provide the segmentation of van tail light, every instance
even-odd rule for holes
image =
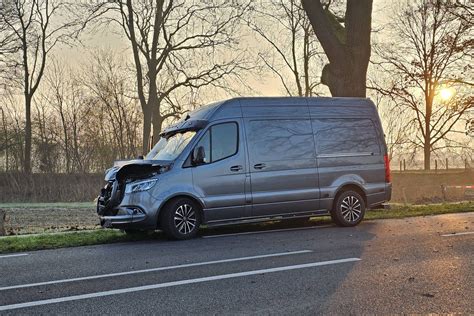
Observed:
[[[390,162],[389,157],[386,153],[386,155],[384,155],[385,174],[385,181],[386,183],[390,183],[391,181]]]

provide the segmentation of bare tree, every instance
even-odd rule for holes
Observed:
[[[377,107],[382,123],[389,157],[390,161],[403,157],[407,154],[412,154],[411,147],[412,143],[410,140],[410,136],[414,131],[413,126],[407,124],[406,122],[410,121],[410,116],[411,114],[407,108],[398,106],[398,103],[388,96],[382,93],[377,92],[371,95]],[[385,80],[378,76],[375,80]],[[369,88],[371,82],[369,77]]]
[[[11,0],[0,12],[0,22],[1,38],[8,43],[6,50],[1,48],[2,53],[1,66],[9,69],[9,71],[17,81],[10,81],[9,83],[18,84],[23,90],[25,109],[25,128],[24,161],[23,170],[31,173],[32,131],[32,122],[31,113],[32,101],[42,79],[49,54],[58,43],[65,42],[70,39],[72,34],[77,34],[78,29],[81,25],[78,19],[68,15],[68,4],[64,1],[56,0]]]
[[[415,4],[407,2],[390,25],[391,34],[386,37],[390,40],[376,50],[382,61],[383,71],[390,73],[391,77],[387,84],[378,83],[375,87],[378,91],[390,97],[400,105],[411,110],[413,119],[405,124],[414,124],[416,133],[412,139],[414,148],[423,148],[425,170],[429,170],[431,153],[441,149],[462,147],[463,145],[458,136],[465,132],[458,129],[467,110],[473,107],[472,86],[472,67],[469,62],[472,56],[474,42],[472,38],[472,24],[458,16],[465,10],[461,7],[457,10],[446,2],[439,0],[425,0]]]
[[[40,102],[44,100],[36,100],[33,104],[36,111],[32,121],[33,125],[32,131],[33,131],[32,139],[35,150],[35,159],[33,160],[32,167],[42,172],[50,173],[54,173],[59,171],[61,167],[60,151],[59,148],[60,140],[56,132],[59,130],[59,125],[49,104],[45,102]]]
[[[0,149],[5,150],[5,171],[20,171],[23,164],[24,153],[23,155],[24,129],[24,122],[22,114],[17,105],[14,97],[11,93],[0,95],[2,118],[2,125],[1,133],[3,133],[2,142],[0,145]]]
[[[142,151],[146,152],[149,147],[152,123],[155,137],[160,133],[163,121],[169,117],[180,116],[183,111],[181,105],[172,102],[174,93],[181,89],[197,89],[210,85],[219,86],[226,77],[238,74],[244,67],[241,54],[228,50],[237,46],[238,26],[239,19],[246,10],[247,6],[238,5],[221,0],[201,1],[127,0],[88,6],[91,11],[90,17],[97,17],[102,23],[119,25],[129,42],[132,51],[136,75],[137,92],[143,115],[143,136]]]
[[[254,14],[248,24],[255,33],[269,45],[269,49],[258,54],[265,67],[278,77],[287,95],[294,96],[313,96],[318,94],[317,89],[320,84],[320,80],[315,74],[318,66],[322,66],[321,50],[306,14],[300,4],[299,0],[272,0],[262,2],[253,9]]]
[[[102,108],[107,115],[109,124],[104,124],[104,128],[110,127],[111,135],[113,135],[112,143],[116,149],[116,154],[120,159],[136,157],[138,149],[139,137],[137,133],[137,128],[141,125],[138,100],[131,97],[134,87],[130,84],[132,75],[124,66],[124,61],[117,56],[110,52],[100,51],[94,54],[92,58],[93,62],[85,70],[83,84],[86,89],[91,92],[91,97],[96,105],[95,108]]]
[[[370,42],[371,28],[372,0],[347,0],[345,15],[343,18],[335,15],[330,9],[331,0],[324,3],[320,0],[302,0],[303,7],[307,14],[316,35],[324,50],[329,62],[322,70],[321,82],[329,87],[330,91],[333,96],[343,96],[366,97],[366,81],[368,64],[370,59],[371,51],[371,46]]]

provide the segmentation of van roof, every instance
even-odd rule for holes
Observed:
[[[205,105],[189,113],[176,123],[169,126],[160,134],[165,135],[169,133],[173,133],[179,130],[197,129],[213,120],[248,117],[283,118],[317,118],[324,117],[329,118],[352,117],[356,118],[363,117],[378,118],[377,110],[373,102],[367,98],[339,97],[238,97],[216,102]]]
[[[353,116],[372,116],[376,110],[374,103],[368,98],[342,97],[237,97],[208,104],[197,109],[189,113],[189,117],[193,119],[203,119],[208,120],[215,119],[239,117],[270,116],[299,117],[330,116],[336,116],[342,114]]]

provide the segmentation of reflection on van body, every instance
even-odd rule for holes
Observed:
[[[237,98],[208,105],[188,114],[184,119],[163,131],[159,140],[144,160],[118,161],[106,174],[106,185],[99,196],[97,209],[102,226],[123,228],[128,232],[160,228],[171,238],[184,239],[195,236],[201,223],[211,226],[276,219],[308,218],[313,216],[330,214],[333,220],[341,226],[356,226],[363,218],[366,208],[377,206],[389,200],[391,195],[391,187],[387,151],[380,120],[374,105],[369,99],[355,98]]]

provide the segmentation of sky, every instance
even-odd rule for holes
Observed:
[[[119,35],[121,29],[116,28],[117,31],[102,28],[84,33],[81,39],[81,44],[73,47],[63,46],[56,48],[54,52],[55,57],[67,64],[71,65],[80,66],[89,64],[90,56],[93,52],[99,50],[114,51],[122,54],[132,63],[133,61],[130,53],[128,41]],[[241,95],[253,95],[276,96],[285,94],[282,86],[277,76],[269,71],[262,76],[249,75],[245,76],[246,83],[253,88],[253,92],[242,89]],[[372,26],[374,31],[372,35],[372,41],[383,42],[384,38],[384,27],[390,20],[390,12],[392,12],[406,0],[397,0],[393,1],[385,0],[374,0],[372,19]],[[261,41],[254,35],[252,36],[246,36],[243,40],[245,45],[252,51],[256,52],[260,49]],[[216,95],[212,94],[203,96],[204,103],[209,103],[226,97],[225,95],[219,94]],[[330,96],[329,91],[324,85],[321,91],[323,95]],[[369,71],[377,71],[376,66],[370,65]],[[318,72],[321,70],[317,69],[314,71]]]
[[[80,46],[71,47],[63,46],[56,50],[55,55],[69,64],[76,64],[80,65],[88,62],[89,54],[97,50],[111,50],[123,53],[130,58],[130,62],[132,62],[131,54],[129,54],[129,43],[115,31],[108,29],[101,29],[93,32],[90,31],[82,35]],[[254,76],[250,75],[245,78],[255,90],[249,93],[253,95],[274,96],[285,94],[282,86],[278,78],[275,74],[268,72],[263,79],[259,76]],[[374,0],[372,18],[373,27],[379,29],[381,25],[386,24],[390,9],[394,2],[385,0]],[[245,36],[245,45],[257,52],[261,47],[262,43],[255,35]],[[323,86],[321,92],[325,95],[330,96],[329,89]],[[381,34],[373,34],[380,38]],[[244,91],[241,93],[248,94],[249,92]],[[214,102],[211,98],[208,102]]]

